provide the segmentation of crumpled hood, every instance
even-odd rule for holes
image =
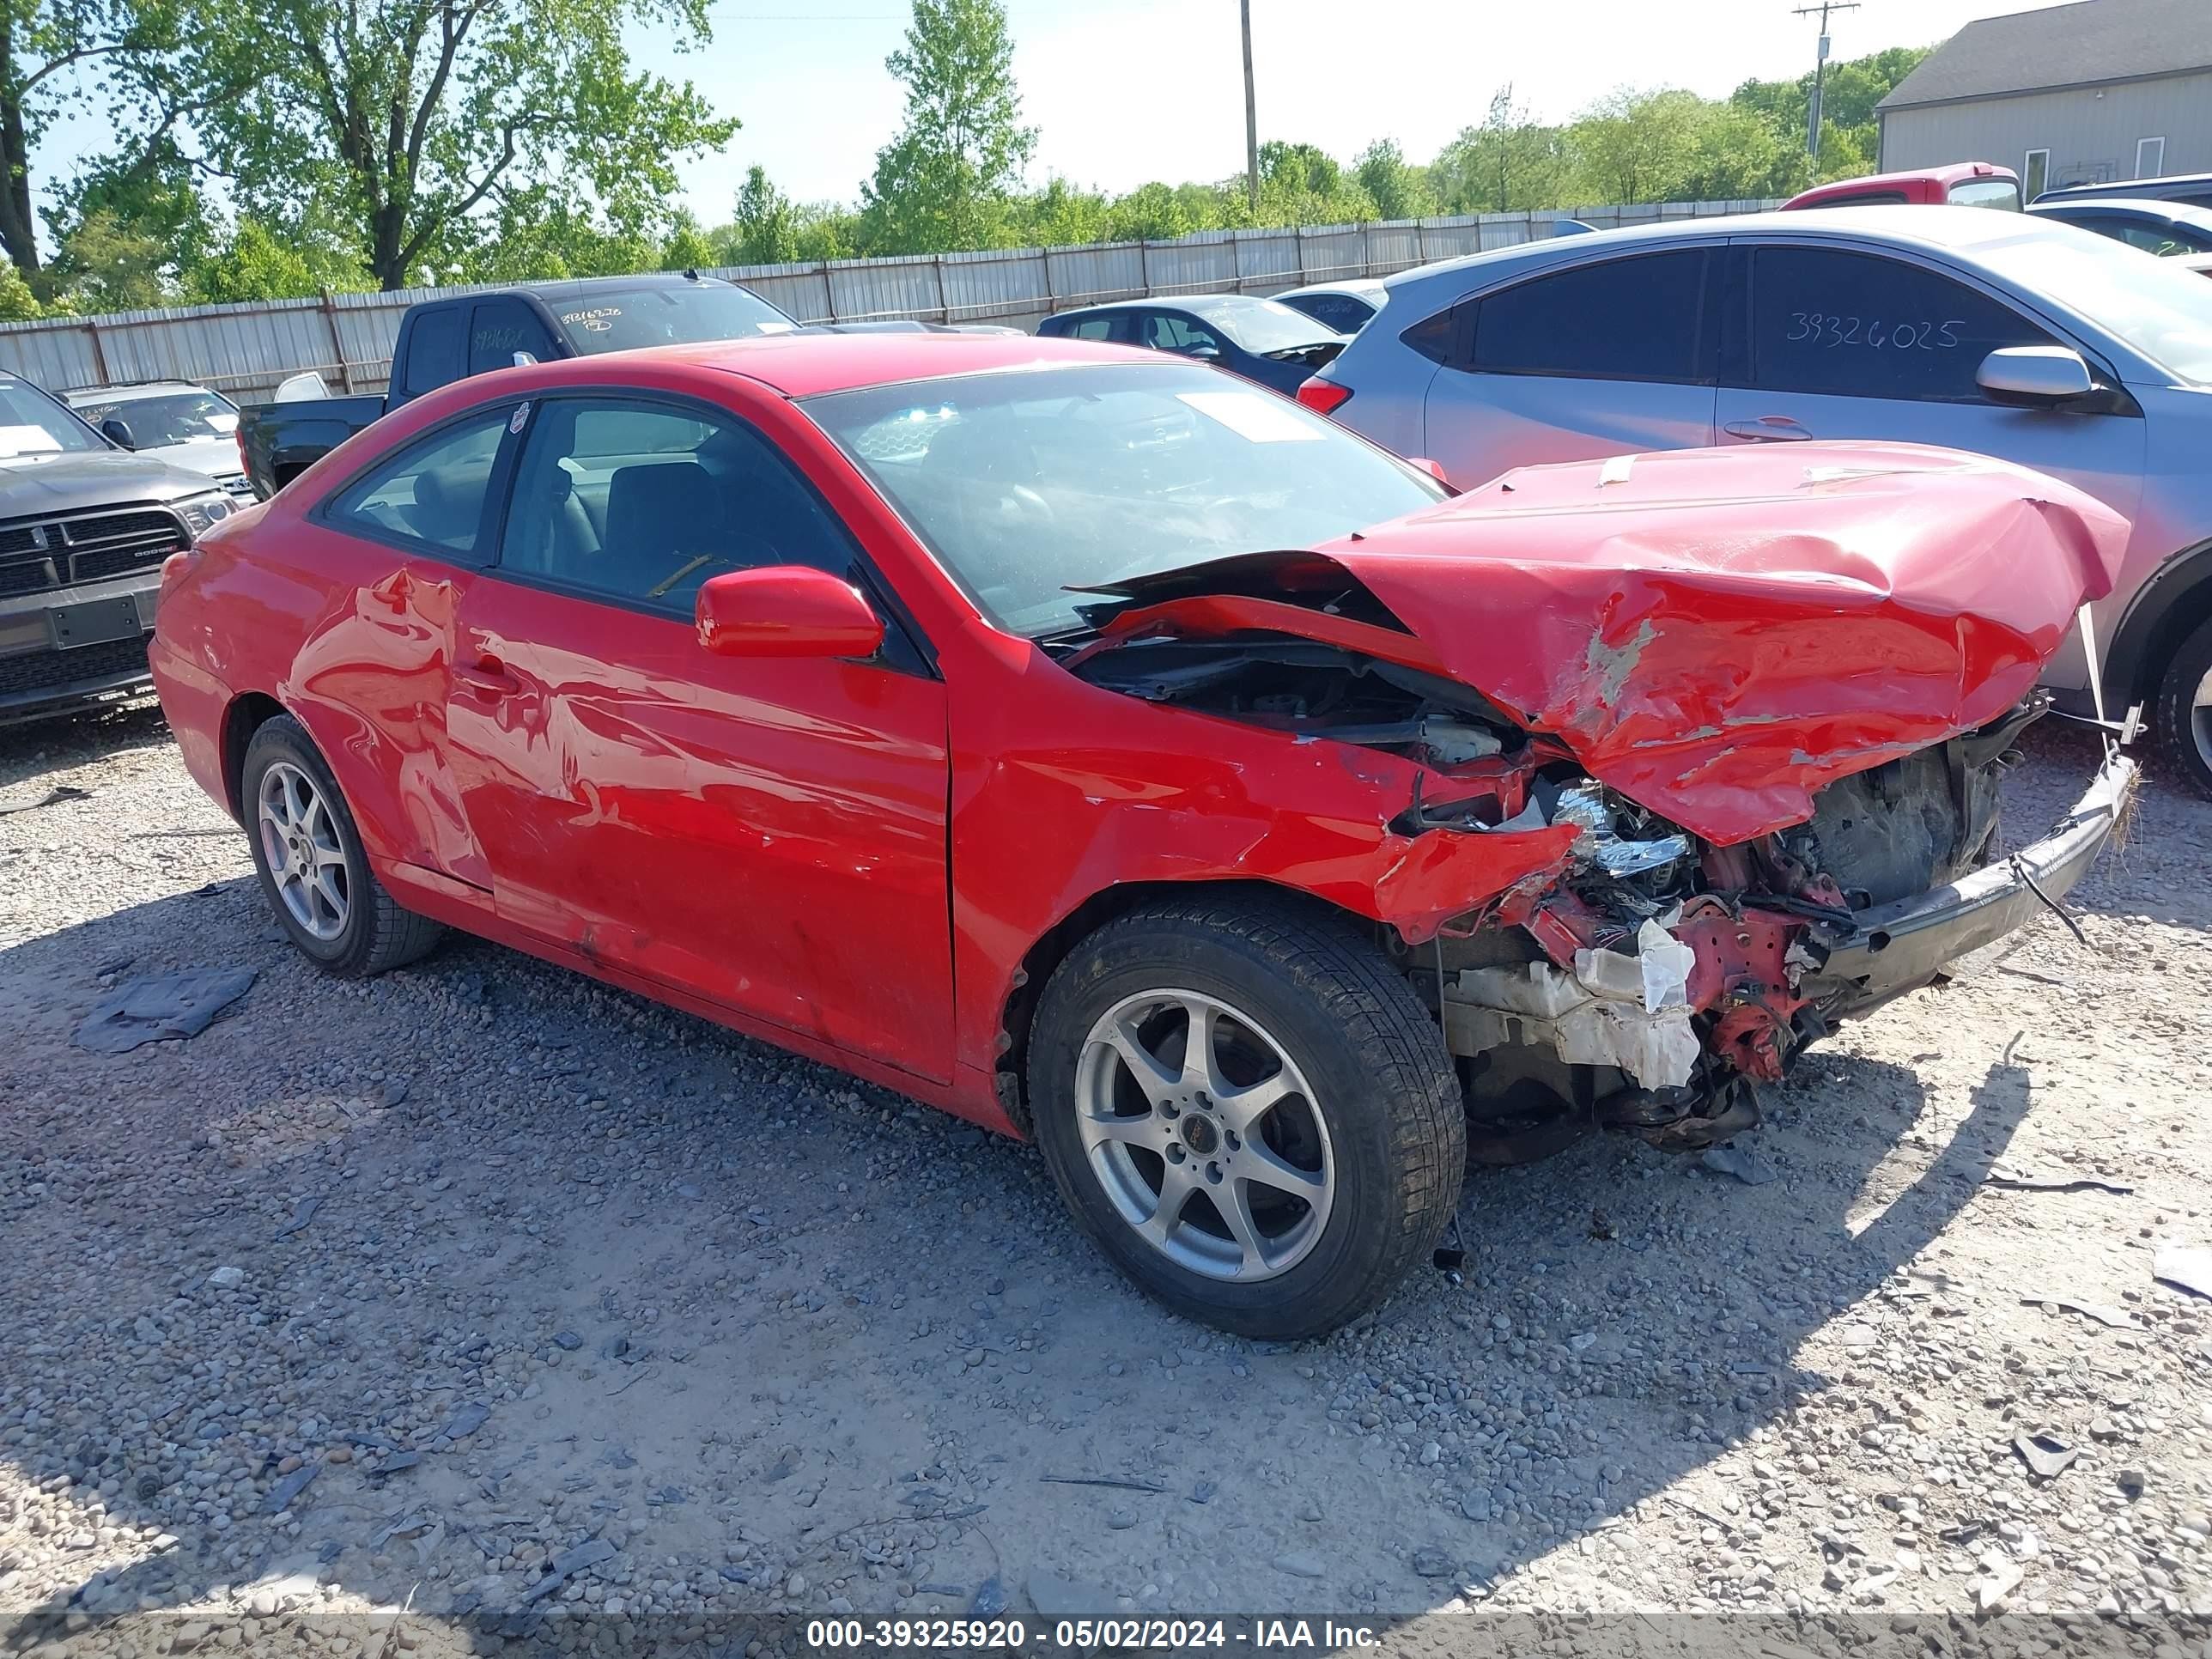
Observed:
[[[2130,531],[2125,520],[2087,495],[2045,475],[1985,458],[1909,444],[1796,444],[1668,453],[1520,470],[1433,507],[1305,551],[1249,556],[1116,585],[1112,591],[1137,603],[1107,623],[1097,650],[1126,639],[1273,629],[1319,638],[1455,678],[1568,747],[1591,775],[1713,842],[1733,844],[1806,819],[1826,783],[1988,723],[2030,691],[2084,601],[2108,592]],[[1361,587],[1407,631],[1358,618]]]

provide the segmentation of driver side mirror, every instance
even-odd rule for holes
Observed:
[[[812,567],[784,564],[729,572],[709,578],[698,590],[694,611],[701,647],[713,655],[738,658],[868,658],[878,652],[884,636],[884,624],[867,599],[850,583]]]
[[[2075,350],[2060,346],[2027,346],[2000,349],[1989,353],[1977,370],[1976,381],[1992,402],[2011,407],[2053,408],[2088,395],[2097,385],[2085,359]]]
[[[123,449],[129,451],[135,450],[137,447],[131,429],[124,420],[117,416],[110,416],[101,422],[99,428],[103,435]]]
[[[1206,343],[1194,343],[1181,349],[1181,354],[1195,361],[1211,362],[1218,361],[1222,355],[1218,346]]]

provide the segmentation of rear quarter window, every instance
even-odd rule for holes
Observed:
[[[1714,257],[1703,248],[1609,259],[1536,276],[1480,299],[1470,365],[1478,373],[1547,375],[1615,380],[1711,383],[1716,377],[1715,337],[1706,279]]]

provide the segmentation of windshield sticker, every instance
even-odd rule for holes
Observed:
[[[763,335],[778,335],[791,332],[797,325],[790,321],[758,321],[755,325],[757,332]]]
[[[520,434],[528,420],[531,405],[527,401],[517,405],[512,414],[508,424],[508,429],[511,434]]]
[[[62,443],[55,435],[40,425],[0,425],[0,457],[18,458],[26,456],[58,453],[63,448]]]
[[[1260,394],[1238,391],[1179,392],[1178,399],[1253,443],[1320,441],[1324,435],[1322,431],[1293,411]]]
[[[623,313],[619,307],[601,307],[562,314],[561,320],[563,324],[580,327],[592,331],[607,331],[611,329],[613,319],[620,318]]]

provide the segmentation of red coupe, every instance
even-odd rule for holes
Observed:
[[[243,823],[276,920],[304,953],[337,974],[369,975],[416,958],[451,925],[569,965],[1038,1143],[1078,1221],[1132,1279],[1187,1314],[1258,1336],[1325,1332],[1374,1304],[1436,1244],[1468,1161],[1528,1156],[1597,1124],[1698,1146],[1753,1125],[1758,1092],[1832,1021],[1898,993],[2058,900],[2094,857],[2134,781],[2116,754],[2050,837],[1999,850],[1996,782],[2076,606],[2107,586],[2124,526],[2086,495],[2001,462],[1866,444],[1683,453],[1521,471],[1463,495],[1297,405],[1203,366],[1075,340],[920,335],[770,338],[548,362],[471,379],[407,405],[169,562],[151,664],[193,775]]]

